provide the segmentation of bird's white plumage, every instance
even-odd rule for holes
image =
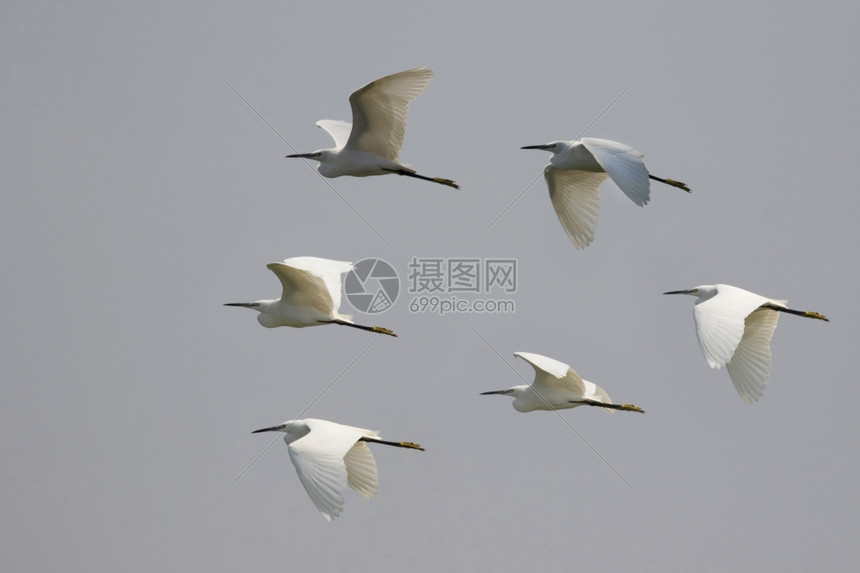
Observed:
[[[336,148],[341,148],[345,147],[349,138],[352,128],[352,124],[348,122],[339,120],[332,120],[324,119],[316,122],[316,125],[325,131],[331,136],[335,143]]]
[[[344,458],[347,469],[347,484],[362,496],[369,499],[377,493],[378,489],[378,476],[375,461],[369,448],[366,443],[362,441],[358,441],[346,454]],[[378,433],[374,435],[378,438]]]
[[[552,169],[548,165],[544,172],[552,204],[563,229],[576,248],[583,249],[592,242],[600,210],[600,196],[598,190],[599,186],[608,176],[604,173]]]
[[[314,257],[293,257],[280,262],[270,263],[266,266],[278,277],[282,285],[282,299],[296,305],[309,307],[332,316],[337,315],[341,302],[341,276],[353,268],[353,263],[344,261],[338,261]]]
[[[542,355],[524,352],[517,352],[513,354],[531,364],[535,370],[535,379],[532,384],[532,388],[543,394],[549,391],[559,391],[575,393],[586,399],[607,403],[611,402],[609,395],[599,386],[589,381],[583,379],[569,365]],[[611,413],[615,413],[610,410],[605,410]]]
[[[650,199],[650,183],[648,171],[642,160],[644,154],[627,145],[614,141],[596,138],[583,138],[579,141],[588,150],[617,186],[635,203],[640,206],[646,205]]]
[[[423,91],[433,76],[433,72],[427,68],[422,66],[387,76],[376,80],[353,92],[349,98],[353,114],[352,130],[345,148],[373,153],[395,162],[399,162],[399,155],[405,135],[409,103]]]
[[[353,92],[349,98],[352,111],[352,122],[329,120],[320,120],[316,124],[330,134],[335,142],[335,148],[318,150],[312,153],[294,153],[286,157],[310,159],[319,162],[318,172],[325,177],[334,178],[344,176],[363,177],[390,174],[396,174],[429,181],[455,188],[460,188],[453,180],[422,175],[401,163],[399,157],[405,134],[409,103],[424,90],[433,75],[432,71],[422,66],[380,78]]]
[[[378,432],[319,419],[309,419],[291,420],[279,425],[254,431],[253,433],[274,431],[283,432],[291,460],[295,467],[298,476],[309,497],[326,520],[330,521],[340,515],[343,509],[347,485],[366,498],[374,497],[378,490],[378,478],[376,465],[373,455],[365,442],[369,441],[399,447],[423,450],[420,445],[410,442],[393,442],[381,440]]]
[[[745,320],[745,327],[743,336],[726,368],[735,387],[740,396],[748,403],[756,402],[764,393],[767,379],[770,375],[771,365],[771,356],[770,341],[777,325],[779,313],[768,309],[757,309],[747,316]]]
[[[650,200],[650,175],[642,160],[643,154],[631,147],[618,142],[596,138],[583,138],[575,141],[557,141],[542,145],[527,146],[522,149],[540,149],[553,153],[550,163],[544,168],[544,174],[549,190],[552,203],[561,224],[569,238],[576,248],[581,249],[589,245],[593,240],[600,209],[599,186],[609,177],[635,204],[645,206]],[[657,178],[663,182],[690,191],[683,183]]]
[[[277,276],[282,286],[282,293],[279,299],[257,301],[249,303],[226,303],[226,306],[250,308],[258,312],[257,321],[266,328],[289,327],[300,328],[330,324],[338,324],[376,333],[397,336],[389,329],[377,326],[367,326],[354,323],[351,316],[339,313],[341,301],[341,275],[351,270],[353,266],[351,262],[338,261],[313,257],[295,257],[279,262],[268,263],[267,267]]]
[[[718,284],[714,285],[702,285],[685,291],[673,291],[666,294],[689,294],[698,297],[694,305],[694,320],[700,348],[708,363],[713,369],[725,366],[738,393],[745,402],[753,403],[763,396],[771,368],[771,355],[770,342],[778,322],[779,308],[796,314],[828,320],[818,313],[803,313],[788,309],[785,300],[768,298],[730,285]]]
[[[526,352],[515,352],[514,355],[528,362],[535,369],[535,377],[532,384],[512,387],[505,391],[489,392],[499,394],[504,393],[514,396],[513,407],[521,412],[540,410],[569,409],[583,404],[583,400],[605,403],[611,402],[607,393],[594,383],[584,380],[568,365],[557,360],[538,354]],[[610,409],[603,408],[611,413]]]
[[[577,393],[581,395],[585,395],[585,387],[581,378],[570,366],[557,360],[539,354],[524,352],[515,352],[514,356],[522,359],[531,365],[535,371],[535,378],[532,384],[538,390],[546,388],[561,389]]]
[[[378,432],[316,419],[305,419],[292,422],[297,428],[303,425],[309,430],[303,436],[296,439],[289,433],[285,433],[284,440],[288,444],[289,454],[302,484],[314,504],[328,521],[340,515],[343,509],[347,484],[365,497],[370,498],[378,491],[378,484],[376,464],[371,452],[364,442],[358,441],[363,437],[379,438]]]
[[[739,288],[728,285],[714,285],[718,294],[703,300],[697,300],[694,306],[694,319],[701,350],[712,368],[719,368],[730,362],[743,336],[747,316],[763,304],[772,302],[784,305],[786,301],[776,301]]]

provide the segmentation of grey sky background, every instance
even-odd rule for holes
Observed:
[[[858,214],[857,176],[859,9],[854,2],[796,3],[511,3],[490,9],[469,3],[188,3],[161,7],[15,2],[0,8],[0,128],[3,354],[0,429],[0,569],[12,571],[309,570],[763,571],[847,571],[858,562],[857,352]],[[381,256],[405,275],[412,256],[517,258],[520,283],[513,315],[436,316],[410,313],[405,295],[386,313],[366,320],[398,331],[397,340],[339,327],[264,330],[251,312],[221,304],[277,297],[281,288],[265,264],[300,254],[351,261]],[[368,221],[365,225],[309,167],[282,156],[292,152],[223,82],[228,80],[300,153],[331,146],[317,119],[349,119],[348,94],[373,79],[420,64],[437,74],[411,108],[402,159],[426,174],[456,179],[461,191],[395,176],[326,181]],[[621,141],[643,151],[650,172],[688,182],[693,194],[654,184],[651,203],[641,210],[607,182],[594,244],[575,251],[557,222],[540,172],[550,155],[518,147],[576,137],[633,81],[631,88],[586,134]],[[710,371],[695,342],[691,297],[662,297],[661,292],[721,281],[829,315],[829,324],[784,315],[773,339],[773,368],[765,398],[751,407],[740,400],[725,371]],[[421,442],[426,453],[375,447],[381,490],[370,502],[349,491],[344,514],[332,524],[322,519],[304,492],[279,439],[231,488],[224,490],[277,436],[249,433],[301,415],[378,429],[385,438]],[[477,395],[532,380],[531,368],[511,355],[522,349],[566,361],[617,400],[642,405],[645,415],[585,409],[519,414],[507,398]],[[530,184],[528,191],[477,241],[473,240]],[[633,487],[629,487],[568,427],[568,423]]]

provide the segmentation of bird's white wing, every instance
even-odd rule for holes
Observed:
[[[588,398],[597,401],[607,403],[611,402],[609,395],[603,388],[589,381],[583,381],[585,388],[584,396]]]
[[[744,401],[752,403],[758,400],[764,393],[767,379],[770,373],[771,365],[771,356],[770,341],[777,325],[779,313],[773,310],[761,308],[754,311],[746,317],[743,336],[726,368],[737,391]]]
[[[532,386],[539,394],[547,390],[564,390],[574,392],[582,396],[586,395],[586,386],[581,378],[569,365],[542,355],[524,352],[515,352],[513,355],[526,361],[534,368],[536,375]]]
[[[601,387],[587,380],[583,380],[582,382],[584,386],[584,396],[591,400],[604,403],[611,403],[611,400],[607,392]],[[601,408],[605,411],[611,414],[615,414],[614,410],[607,408]]]
[[[600,209],[599,185],[608,177],[605,173],[574,170],[557,170],[547,166],[544,173],[553,207],[563,228],[571,241],[577,249],[583,249],[592,243]]]
[[[642,160],[643,154],[629,146],[613,141],[595,138],[584,138],[580,140],[584,147],[588,150],[617,186],[635,203],[640,206],[646,205],[650,199],[650,184],[648,171]]]
[[[282,285],[282,299],[296,305],[314,309],[324,314],[331,314],[337,310],[334,304],[333,299],[322,278],[310,272],[279,262],[268,263],[267,267],[275,273]]]
[[[345,146],[349,138],[352,128],[352,124],[348,122],[337,120],[321,120],[316,122],[316,125],[328,133],[334,140],[336,148],[341,148]]]
[[[719,368],[730,362],[744,334],[745,320],[747,316],[760,306],[771,300],[754,293],[728,285],[716,285],[719,293],[711,298],[694,304],[694,319],[700,347],[711,368]]]
[[[289,454],[302,484],[314,504],[327,520],[335,519],[342,512],[348,479],[347,465],[344,458],[362,435],[362,430],[322,420],[305,420],[311,432],[288,445]]]
[[[285,260],[281,263],[270,263],[267,267],[273,271],[281,281],[283,286],[283,298],[295,303],[315,308],[324,312],[337,312],[340,306],[342,287],[341,275],[354,268],[351,262],[329,260],[315,257],[295,257]]]
[[[399,154],[404,140],[409,102],[423,91],[434,74],[426,67],[419,67],[380,78],[370,83],[351,94],[350,101],[353,116],[352,129],[346,148],[374,153],[395,162],[399,160]]]
[[[378,492],[378,477],[376,464],[373,456],[365,441],[357,441],[353,447],[348,451],[344,458],[347,470],[347,477],[348,485],[365,498],[371,498]]]

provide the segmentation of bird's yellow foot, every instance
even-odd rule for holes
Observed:
[[[669,179],[665,179],[665,183],[669,185],[677,187],[684,190],[688,192],[692,192],[691,191],[688,186],[684,183],[679,181]]]
[[[410,442],[399,442],[400,447],[415,449],[419,450],[424,451],[424,448],[418,444]]]
[[[807,317],[817,319],[829,322],[829,319],[823,315],[819,313],[812,311],[806,311],[803,316]]]
[[[627,411],[633,411],[641,413],[645,413],[646,412],[637,406],[632,404],[620,404],[620,409]]]
[[[391,330],[384,327],[374,326],[370,328],[372,329],[371,330],[376,333],[383,334],[395,337],[397,337],[397,335]]]
[[[452,180],[443,178],[434,177],[433,180],[435,182],[458,189],[460,188],[458,184]]]

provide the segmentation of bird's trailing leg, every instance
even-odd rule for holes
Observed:
[[[327,323],[332,323],[347,326],[364,330],[371,332],[397,337],[397,335],[391,330],[385,327],[360,325],[342,320],[332,320],[330,321],[324,321]]]
[[[423,180],[437,183],[458,189],[460,188],[458,184],[452,180],[443,178],[434,177],[430,177],[418,174],[415,172],[407,169],[391,170],[385,170],[403,176],[407,176]]]
[[[646,412],[634,404],[621,404],[605,403],[593,400],[584,399],[582,400],[575,400],[570,403],[579,403],[587,405],[625,411],[632,411],[642,413]]]
[[[655,176],[649,173],[649,178],[660,182],[665,184],[679,188],[689,193],[691,191],[685,183],[670,179],[666,179]]]
[[[360,438],[361,441],[377,443],[392,446],[419,450],[424,451],[424,448],[418,444],[411,442],[399,442],[387,441],[375,438],[367,437]]]
[[[821,314],[813,311],[800,311],[786,308],[774,305],[764,304],[763,307],[777,311],[791,314],[804,317],[810,318],[817,319],[829,322],[828,318]]]

